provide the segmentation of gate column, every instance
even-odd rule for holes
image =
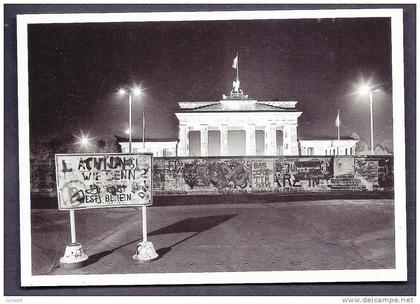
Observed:
[[[203,156],[208,156],[208,125],[201,125],[200,134],[201,151],[200,155]]]
[[[224,124],[220,126],[220,151],[221,151],[220,155],[223,156],[227,156],[228,154],[228,132],[227,125]]]
[[[188,126],[184,125],[179,125],[179,135],[178,152],[178,156],[189,156],[189,143],[188,132],[189,134]]]
[[[255,156],[256,154],[256,139],[255,130],[256,126],[252,124],[251,124],[247,126],[245,130],[246,132],[246,155],[249,156]]]

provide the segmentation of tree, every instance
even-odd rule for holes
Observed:
[[[32,161],[39,162],[46,162],[50,154],[50,152],[46,144],[35,138],[31,138],[30,143],[30,158]]]
[[[100,152],[104,152],[104,150],[106,146],[106,141],[102,139],[100,139],[99,141],[98,139],[97,146],[97,151]]]
[[[388,155],[392,153],[389,153],[385,147],[381,144],[377,144],[375,147],[374,154],[377,155]]]
[[[354,131],[350,137],[356,140],[360,140],[360,136],[356,133]]]
[[[110,152],[117,153],[121,152],[121,148],[118,142],[117,136],[113,135],[106,140],[106,144],[107,152]]]
[[[359,141],[356,142],[355,153],[357,155],[369,155],[370,153],[369,147],[367,143],[356,133],[354,133],[350,136],[354,139]]]
[[[121,150],[117,140],[116,136],[113,135],[105,138],[101,138],[101,139],[97,141],[96,146],[96,152],[109,153],[116,153],[121,152]]]
[[[382,146],[388,153],[389,154],[393,154],[393,141],[391,139],[387,139],[383,141],[381,145],[382,145]]]

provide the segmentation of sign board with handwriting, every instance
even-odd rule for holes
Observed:
[[[56,170],[56,178],[58,202],[58,206],[60,210],[71,210],[93,208],[147,206],[152,205],[152,154],[141,154],[133,153],[125,154],[121,153],[91,154],[56,154],[55,158]]]

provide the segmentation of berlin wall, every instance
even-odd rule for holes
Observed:
[[[30,167],[30,183],[31,187],[30,192],[36,194],[41,194],[47,196],[56,196],[56,191],[55,170],[55,166],[54,162],[31,162]]]
[[[188,194],[247,193],[306,192],[351,191],[393,191],[393,158],[388,156],[373,157],[340,156],[338,157],[243,157],[223,158],[219,157],[193,158],[154,158],[153,172],[154,190],[155,195]]]
[[[376,192],[393,191],[394,179],[393,156],[339,156],[311,157],[179,157],[153,158],[153,187],[154,195],[203,194],[258,193],[307,192],[357,191],[362,192]],[[55,195],[56,189],[53,165],[43,166],[31,166],[31,193],[36,194],[46,194]]]

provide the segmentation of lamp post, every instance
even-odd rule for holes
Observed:
[[[133,95],[138,96],[136,95],[140,95],[141,91],[138,87],[132,87],[134,88],[124,89],[120,89],[119,92],[120,95],[123,95],[128,97],[129,109],[129,133],[128,131],[129,139],[129,153],[133,152],[132,151],[132,99]]]
[[[380,87],[376,86],[371,87],[365,84],[364,84],[360,86],[359,85],[358,92],[360,95],[368,95],[369,99],[370,117],[370,133],[371,151],[371,155],[374,155],[374,149],[373,128],[373,94],[380,91]]]
[[[136,260],[141,262],[144,261],[149,261],[157,258],[158,256],[154,248],[152,243],[147,241],[147,209],[146,205],[142,205],[142,223],[143,241],[139,243],[137,249],[136,254],[132,257]],[[137,87],[126,89],[120,89],[119,92],[120,95],[128,96],[129,108],[129,129],[127,130],[129,135],[129,153],[132,153],[132,120],[131,118],[132,98],[134,95],[136,96],[141,94],[141,90]],[[144,112],[142,113],[143,139],[143,153],[145,150],[145,123]]]
[[[142,131],[143,147],[143,152],[145,152],[145,113],[143,110],[142,115]]]

